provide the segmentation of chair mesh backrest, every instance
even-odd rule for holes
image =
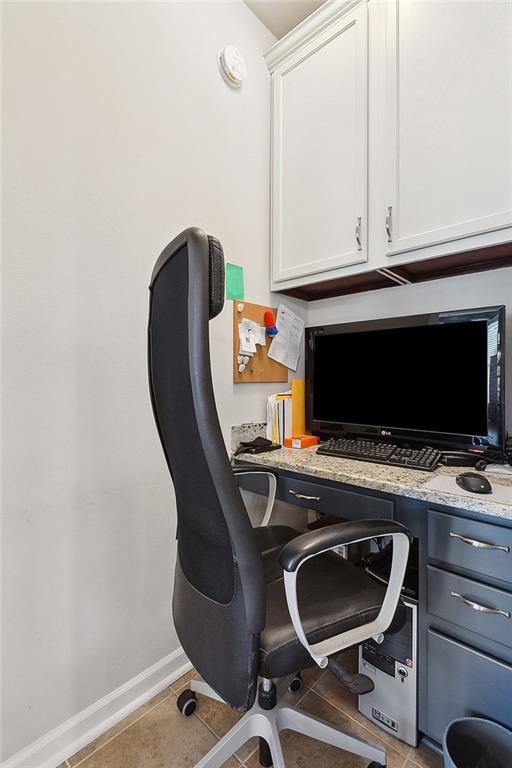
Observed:
[[[181,565],[185,575],[192,585],[203,594],[219,602],[227,603],[232,599],[234,588],[234,560],[228,529],[202,444],[192,389],[188,317],[188,279],[189,269],[188,248],[185,243],[162,268],[152,288],[151,336],[152,386],[161,437],[173,479],[176,497],[178,518],[178,546]],[[224,444],[218,446],[219,452],[225,453]]]
[[[244,707],[253,682],[255,660],[248,661],[246,656],[253,654],[255,638],[263,626],[265,603],[262,565],[250,523],[229,463],[217,416],[210,373],[208,320],[220,311],[223,303],[224,275],[221,245],[200,230],[186,230],[166,248],[158,259],[152,276],[148,341],[149,380],[153,408],[161,441],[175,488],[178,522],[178,569],[174,598],[175,624],[184,649],[204,677],[210,672],[210,683],[219,691],[224,684],[219,676],[216,687],[212,679],[218,672],[203,657],[218,646],[217,654],[239,655],[240,676],[246,676],[236,691],[221,691],[234,706]],[[203,647],[193,634],[204,632],[206,625],[210,636]],[[195,606],[192,618],[187,615],[193,601]]]

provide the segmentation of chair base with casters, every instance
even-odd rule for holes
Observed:
[[[300,675],[296,675],[291,680],[283,679],[277,685],[270,679],[264,678],[260,680],[257,699],[252,707],[224,737],[196,764],[195,768],[219,768],[252,737],[260,737],[260,764],[266,768],[286,768],[280,740],[280,731],[290,730],[315,739],[371,761],[368,768],[386,768],[386,751],[369,741],[355,736],[343,729],[333,725],[280,700],[286,689],[299,690]],[[189,716],[195,711],[197,704],[196,693],[201,694],[218,701],[223,701],[201,678],[191,680],[191,688],[180,694],[177,705],[183,715]]]
[[[266,572],[270,585],[281,582],[283,610],[269,613],[277,626],[269,627],[268,634],[264,631],[260,639],[262,662],[256,701],[239,721],[194,768],[214,768],[223,764],[251,738],[257,736],[260,740],[260,764],[265,768],[286,768],[279,735],[282,730],[292,730],[368,760],[370,768],[386,768],[387,757],[384,749],[282,701],[282,694],[286,688],[297,691],[300,686],[300,671],[292,675],[279,671],[279,648],[276,655],[276,643],[284,653],[289,667],[290,641],[307,653],[310,664],[302,663],[299,669],[311,666],[312,660],[322,669],[328,668],[340,682],[354,694],[364,695],[373,689],[373,682],[364,675],[349,673],[335,659],[339,652],[372,637],[377,643],[382,642],[384,632],[392,627],[410,544],[402,526],[391,521],[367,520],[354,523],[344,523],[291,538],[284,545],[276,538],[279,527],[256,530],[267,565]],[[377,539],[390,536],[394,545],[392,569],[388,589],[379,597],[382,605],[371,609],[372,620],[360,623],[315,643],[310,643],[300,614],[298,596],[304,596],[304,579],[300,582],[299,571],[304,565],[309,585],[318,585],[318,573],[311,569],[318,560],[332,584],[336,575],[346,580],[337,585],[336,591],[364,593],[366,576],[356,573],[358,569],[337,556],[322,560],[333,547],[371,538]],[[197,704],[196,693],[203,694],[220,702],[224,700],[201,678],[192,681],[190,690],[183,692],[178,699],[178,707],[183,715],[192,714]],[[284,578],[280,579],[268,562],[279,563]],[[367,607],[374,605],[375,595],[366,596]],[[308,624],[307,605],[302,605],[304,620]],[[360,595],[358,602],[364,614],[363,599]],[[272,676],[264,674],[266,669],[274,669]],[[285,529],[281,529],[281,535],[292,535]],[[274,684],[274,673],[278,681]]]

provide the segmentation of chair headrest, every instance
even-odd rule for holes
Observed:
[[[193,269],[206,270],[206,250],[208,247],[208,278],[209,297],[208,315],[210,320],[214,318],[223,310],[224,302],[225,278],[223,249],[221,243],[214,237],[206,234],[203,230],[196,228],[190,228],[183,231],[166,246],[158,258],[153,269],[150,282],[151,290],[158,275],[167,262],[175,256],[185,247],[192,256]],[[207,276],[202,274],[202,279]]]
[[[225,280],[224,257],[222,245],[215,237],[208,235],[209,253],[209,318],[213,319],[220,313],[224,305]]]

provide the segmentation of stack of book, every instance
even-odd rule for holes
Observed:
[[[305,381],[300,379],[291,379],[291,390],[269,396],[267,402],[267,438],[273,442],[283,444],[286,437],[302,435],[305,430]]]

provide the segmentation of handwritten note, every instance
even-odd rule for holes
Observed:
[[[280,304],[277,311],[276,326],[279,332],[274,338],[269,348],[268,357],[277,361],[296,372],[299,357],[301,342],[304,331],[304,321],[284,304]]]

